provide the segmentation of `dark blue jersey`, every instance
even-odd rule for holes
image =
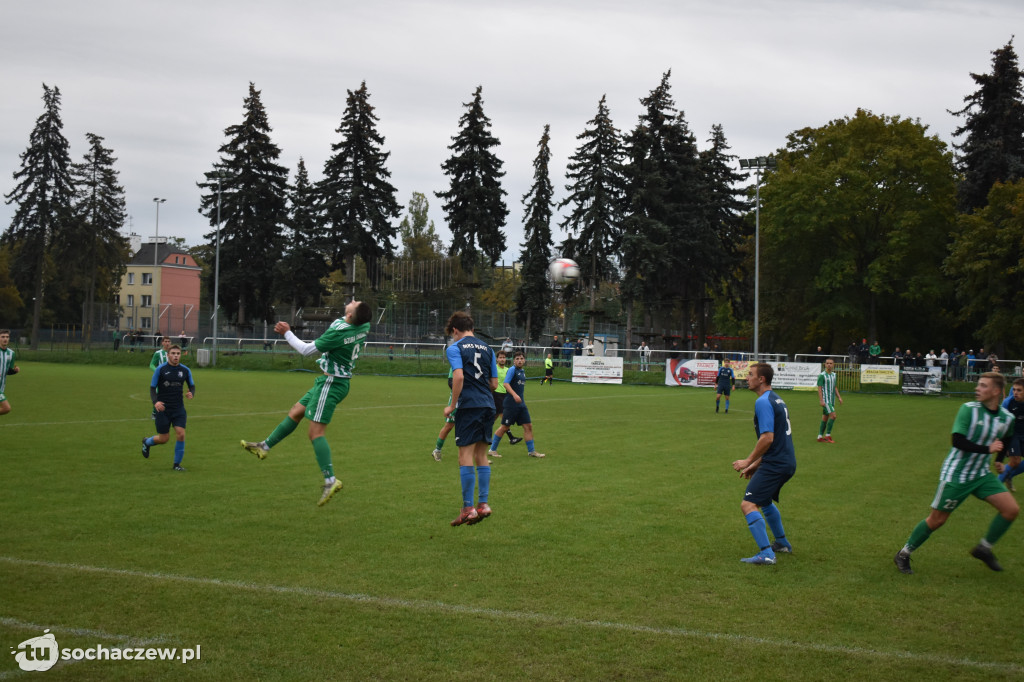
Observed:
[[[446,356],[453,370],[463,369],[463,386],[456,408],[495,408],[490,383],[491,378],[498,376],[495,355],[487,344],[472,336],[466,336],[446,348]]]
[[[796,467],[795,453],[791,436],[792,431],[789,420],[787,407],[782,399],[774,391],[768,390],[755,400],[754,424],[757,437],[766,432],[773,432],[774,436],[773,443],[761,458],[761,468],[769,468],[773,470],[781,470]]]
[[[183,364],[173,365],[169,363],[163,363],[155,370],[151,383],[151,397],[154,403],[159,401],[164,403],[166,410],[170,412],[184,408],[184,386],[188,386],[188,391],[195,393],[195,387],[190,369]]]
[[[1015,401],[1012,394],[1003,401],[1002,406],[1014,415],[1015,419],[1013,433],[1015,437],[1024,439],[1024,402]]]
[[[525,385],[526,377],[523,369],[513,366],[508,369],[505,375],[501,380],[504,383],[508,383],[525,405]],[[510,393],[505,398],[506,403],[510,402],[516,404]]]
[[[734,372],[731,367],[726,367],[724,366],[719,369],[716,380],[718,388],[729,388],[735,384],[735,377]]]

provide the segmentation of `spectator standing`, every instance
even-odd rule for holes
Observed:
[[[881,348],[879,343],[876,339],[869,349],[869,360],[870,364],[876,365],[879,363],[879,359],[881,355]]]

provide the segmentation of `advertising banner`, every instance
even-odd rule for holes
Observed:
[[[719,365],[717,360],[670,358],[666,363],[665,384],[673,386],[691,386],[714,387]]]
[[[860,365],[860,380],[861,384],[878,384],[899,385],[899,367],[892,365]]]
[[[940,394],[942,385],[941,372],[941,367],[931,367],[929,368],[919,368],[911,370],[904,370],[902,374],[903,381],[902,386],[902,392],[905,394]]]
[[[573,364],[572,383],[605,383],[622,384],[623,374],[623,357],[573,356]]]
[[[770,362],[774,372],[774,378],[772,384],[773,389],[786,389],[817,390],[817,377],[823,371],[820,363]]]

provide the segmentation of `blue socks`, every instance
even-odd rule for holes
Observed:
[[[790,544],[786,540],[780,513],[775,505],[772,504],[762,508],[763,515],[769,526],[776,541],[779,541],[785,544]]]
[[[470,466],[460,466],[460,476],[463,500],[463,507],[473,506],[474,490],[476,482],[476,477],[474,467]],[[488,481],[489,479],[489,467],[488,469]]]
[[[530,439],[532,440],[527,440],[526,443],[528,453],[531,453],[535,451],[534,440]]]
[[[492,451],[496,451],[501,441],[502,437],[498,435],[494,435],[491,442],[490,449]]]
[[[491,466],[478,466],[476,469],[479,482],[479,490],[478,503],[483,504],[488,502],[489,492],[489,487],[491,476]]]
[[[759,511],[755,510],[746,515],[746,519],[751,533],[761,552],[765,552],[774,555],[770,548],[771,544],[768,537],[766,527],[765,520]]]
[[[154,445],[154,441],[152,436],[145,439],[145,443],[149,446],[153,446]]]
[[[725,402],[725,411],[728,412],[730,405],[730,400],[727,398]]]
[[[180,464],[182,460],[184,455],[185,445],[185,441],[176,441],[175,446],[174,464],[176,465]]]

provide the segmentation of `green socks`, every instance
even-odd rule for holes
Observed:
[[[925,520],[922,520],[913,530],[906,544],[907,547],[911,552],[919,547],[929,538],[932,533]]]
[[[265,440],[268,447],[273,447],[293,432],[298,427],[298,422],[294,421],[288,415],[284,419]]]
[[[984,539],[991,544],[995,544],[1008,529],[1013,522],[1005,519],[998,512],[991,523],[987,533]]]
[[[330,447],[325,437],[321,436],[312,441],[314,452],[319,466],[326,480],[334,477]]]

